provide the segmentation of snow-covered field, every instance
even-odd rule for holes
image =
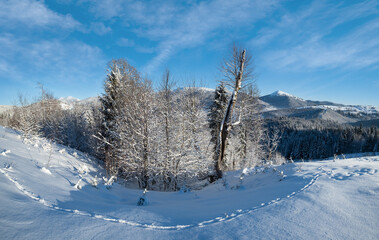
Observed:
[[[319,105],[317,106],[313,106],[299,107],[298,109],[312,108],[321,109],[330,109],[336,111],[341,111],[343,112],[357,115],[358,114],[364,114],[368,115],[373,114],[378,114],[379,112],[379,108],[377,107],[371,106],[357,105],[343,106],[323,105]]]
[[[290,164],[267,168],[259,168],[227,173],[226,178],[199,191],[163,192],[148,192],[147,197],[149,202],[148,206],[136,206],[142,191],[127,189],[115,183],[110,187],[105,184],[109,180],[104,177],[104,171],[96,161],[81,153],[72,149],[50,143],[44,139],[23,137],[14,131],[0,126],[0,239],[103,239],[107,238],[124,239],[379,239],[379,156]]]

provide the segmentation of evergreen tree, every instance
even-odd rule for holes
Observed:
[[[215,91],[214,100],[211,106],[210,105],[210,110],[208,114],[208,119],[209,127],[211,130],[212,140],[211,138],[212,143],[217,144],[217,139],[219,135],[221,123],[223,119],[228,100],[226,89],[223,83],[221,83],[216,89]]]
[[[215,161],[219,160],[218,159],[217,146],[219,140],[218,139],[220,134],[220,130],[221,124],[223,120],[228,101],[228,98],[226,90],[224,83],[220,82],[222,83],[217,87],[215,91],[214,100],[209,110],[208,117],[209,128],[211,129],[211,143],[213,144]]]
[[[105,167],[108,175],[115,175],[117,172],[115,150],[117,149],[116,145],[119,139],[119,134],[117,130],[117,122],[116,120],[122,106],[120,105],[121,93],[120,94],[121,86],[121,81],[120,64],[116,61],[112,61],[110,64],[109,72],[107,77],[105,81],[104,87],[105,93],[100,99],[102,106],[101,110],[103,118],[102,117],[101,132],[101,136],[103,140],[101,146],[104,151],[104,155]]]

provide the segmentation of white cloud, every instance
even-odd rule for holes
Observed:
[[[106,63],[100,49],[78,41],[70,42],[62,42],[58,40],[43,40],[31,42],[27,39],[18,37],[9,34],[0,38],[0,62],[2,66],[0,70],[0,76],[7,76],[7,78],[17,81],[31,81],[30,79],[36,76],[46,79],[46,81],[60,81],[64,82],[77,81],[88,81],[93,77],[93,73],[104,67]]]
[[[171,1],[125,1],[101,0],[90,6],[92,10],[98,17],[109,20],[121,20],[128,29],[134,31],[139,37],[146,38],[156,43],[156,49],[157,54],[145,67],[146,71],[151,72],[155,70],[171,57],[175,52],[185,48],[195,47],[204,43],[217,35],[218,31],[233,31],[236,27],[245,26],[251,27],[255,20],[265,17],[267,13],[271,11],[276,4],[277,0],[262,1],[240,0],[231,1],[229,0],[215,0],[203,2],[195,2],[189,1],[185,2]],[[138,24],[138,27],[132,27]]]
[[[122,38],[118,40],[117,43],[119,46],[126,47],[131,47],[135,46],[135,42],[133,40],[125,38]]]
[[[59,27],[65,29],[76,29],[81,27],[81,24],[69,15],[64,15],[54,12],[46,7],[43,2],[30,0],[5,0],[0,2],[0,23],[3,28],[15,28],[20,24],[24,26],[33,27]]]
[[[90,24],[90,30],[98,35],[104,35],[112,31],[113,30],[109,27],[104,25],[104,23],[100,22],[94,22]]]
[[[298,12],[290,13],[285,13],[273,28],[262,29],[256,38],[252,39],[251,43],[255,46],[263,47],[269,46],[263,57],[267,66],[282,69],[291,69],[298,70],[323,68],[327,69],[338,68],[351,68],[374,67],[379,63],[379,41],[377,37],[379,33],[379,18],[375,17],[379,11],[377,8],[378,3],[374,1],[368,1],[351,5],[346,7],[339,4],[316,1],[307,8]],[[349,24],[358,19],[362,20],[353,27],[346,28],[344,24]],[[370,21],[360,19],[370,17]],[[337,29],[338,27],[345,30]]]

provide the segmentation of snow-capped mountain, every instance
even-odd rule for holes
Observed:
[[[274,93],[261,97],[260,99],[273,107],[278,109],[297,108],[308,106],[308,102],[304,100],[287,93],[280,91],[275,91]]]
[[[81,100],[77,98],[70,96],[66,97],[63,97],[58,99],[61,103],[61,107],[66,110],[71,109],[72,109],[76,106],[82,107],[85,106],[94,106],[99,104],[99,97],[91,97]]]
[[[263,118],[286,117],[294,117],[306,119],[318,119],[329,120],[341,123],[355,124],[364,121],[365,125],[371,125],[370,121],[379,119],[379,108],[374,106],[352,105],[345,105],[328,101],[322,101],[306,100],[288,93],[279,90],[270,94],[260,97],[259,102]],[[77,98],[69,96],[69,97],[60,98],[62,109],[72,109],[75,107],[82,107],[99,106],[100,104],[99,97],[92,97],[81,100]],[[214,89],[193,87],[194,91],[197,95],[205,108],[207,109],[210,105],[214,97]],[[174,90],[174,98],[180,102],[181,96],[187,88],[179,88]],[[377,125],[375,120],[372,124]]]
[[[379,108],[373,106],[351,105],[346,105],[325,101],[318,101],[306,100],[281,91],[275,91],[276,92],[260,97],[261,106],[261,110],[265,118],[280,117],[284,116],[289,117],[297,117],[307,119],[319,119],[330,120],[342,123],[355,123],[361,121],[368,121],[379,118]]]
[[[273,97],[278,96],[284,96],[294,98],[301,100],[304,100],[300,98],[285,92],[278,90],[274,92],[268,95]]]

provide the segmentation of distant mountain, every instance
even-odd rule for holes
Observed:
[[[70,96],[66,97],[57,99],[61,102],[61,107],[64,109],[71,109],[75,107],[76,106],[82,107],[86,106],[86,107],[99,105],[100,104],[99,97],[91,97],[81,100],[77,98]]]
[[[295,117],[309,120],[314,119],[318,119],[334,121],[338,123],[346,124],[359,124],[361,121],[364,126],[377,125],[379,118],[379,108],[371,106],[351,105],[346,105],[335,103],[328,101],[320,101],[306,100],[282,91],[275,91],[274,93],[260,97],[259,99],[260,111],[264,118],[286,117],[291,118]],[[188,88],[178,88],[173,91],[173,95],[174,101],[179,102],[183,99],[182,94],[185,94],[185,90],[190,90],[199,97],[200,101],[205,109],[208,109],[214,98],[214,89],[195,87]],[[72,97],[66,97],[64,98],[60,98],[62,108],[67,109],[71,109],[75,107],[83,107],[100,106],[100,102],[99,97],[92,97],[82,100]]]
[[[13,108],[13,106],[9,105],[0,105],[0,113],[2,113]]]
[[[371,106],[351,105],[346,105],[325,101],[318,101],[306,100],[281,91],[273,92],[275,93],[260,97],[261,111],[264,118],[285,117],[296,117],[306,119],[318,119],[329,120],[341,123],[353,123],[361,121],[370,121],[373,119],[379,119],[379,108]]]
[[[289,94],[281,91],[277,91],[273,93],[259,98],[259,99],[275,108],[280,109],[296,108],[308,106],[309,105],[306,101],[302,99]]]

